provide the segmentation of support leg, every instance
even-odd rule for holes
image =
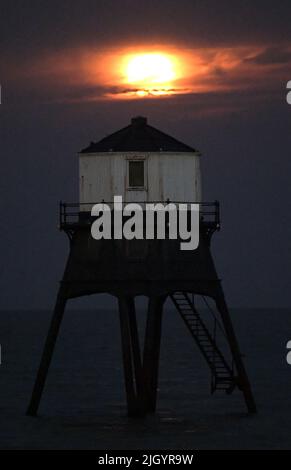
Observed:
[[[27,415],[32,416],[37,415],[39,405],[45,384],[46,379],[48,371],[50,365],[56,342],[59,331],[65,308],[67,299],[64,291],[62,285],[59,290],[53,315],[44,348],[40,364],[37,375],[32,394],[31,399],[29,406],[27,410]]]
[[[132,349],[135,378],[137,395],[140,397],[140,400],[143,400],[144,391],[143,376],[142,363],[140,349],[139,335],[138,331],[135,308],[134,298],[130,297],[128,299],[128,304],[129,322],[131,337],[131,343]]]
[[[221,315],[225,330],[238,374],[239,386],[243,393],[247,407],[249,413],[256,413],[256,405],[247,374],[242,358],[239,348],[238,342],[234,331],[229,313],[224,297],[223,292],[215,299],[217,308]]]
[[[144,351],[143,366],[145,386],[147,397],[147,410],[150,412],[155,412],[156,407],[158,378],[159,367],[160,345],[161,339],[162,317],[164,298],[162,297],[149,297],[148,313],[145,336]]]
[[[136,336],[131,334],[136,327],[135,320],[135,313],[133,309],[132,301],[129,302],[128,298],[124,297],[118,298],[119,304],[119,309],[121,333],[122,351],[124,372],[125,386],[127,402],[128,414],[130,416],[139,416],[142,412],[140,403],[135,386],[135,380],[134,371],[137,377],[139,377],[140,372],[138,372],[140,365],[140,355],[137,350],[138,344],[138,340]],[[137,327],[135,332],[137,335]]]

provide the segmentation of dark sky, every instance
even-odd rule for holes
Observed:
[[[0,107],[1,170],[0,174],[1,204],[1,287],[0,308],[46,308],[52,306],[68,250],[68,243],[65,235],[57,231],[58,200],[77,201],[77,151],[89,143],[128,124],[133,115],[146,115],[152,125],[199,149],[203,154],[204,200],[220,199],[222,210],[222,231],[214,237],[214,254],[230,306],[290,307],[291,216],[291,108],[286,101],[286,82],[291,79],[291,4],[290,0],[270,1],[215,1],[205,0],[131,1],[10,1],[0,2],[0,79],[2,86],[2,103]],[[204,91],[154,99],[117,100],[101,98],[105,87],[98,84],[94,90],[80,71],[79,53],[86,51],[101,54],[118,48],[142,46],[169,45],[181,51],[197,51],[209,59],[211,76],[202,76],[208,88]],[[241,58],[239,65],[232,71],[217,66],[214,59],[219,51]]]

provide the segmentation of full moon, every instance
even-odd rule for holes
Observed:
[[[127,82],[131,84],[141,85],[148,88],[164,85],[167,86],[176,76],[173,62],[170,57],[165,54],[153,53],[148,53],[146,54],[139,54],[129,58],[125,71]]]

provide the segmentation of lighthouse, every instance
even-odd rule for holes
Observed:
[[[32,416],[37,413],[50,363],[68,299],[100,293],[108,293],[116,297],[118,304],[121,338],[121,350],[128,415],[145,415],[156,410],[162,323],[167,320],[163,313],[165,301],[169,298],[185,325],[185,331],[191,334],[198,351],[203,357],[210,372],[211,393],[230,393],[237,389],[242,393],[248,412],[256,412],[256,406],[243,360],[211,252],[211,240],[214,233],[220,229],[219,201],[203,201],[200,164],[202,156],[198,150],[181,142],[150,125],[145,117],[134,117],[127,126],[96,142],[92,142],[79,153],[79,201],[60,203],[59,226],[69,237],[70,251],[60,285],[52,319],[27,413]],[[142,349],[138,326],[139,317],[135,307],[135,298],[141,294],[148,299],[147,318]],[[181,249],[182,227],[182,220],[186,225],[185,232],[191,235],[191,218],[195,209],[196,230],[199,240],[195,249]],[[139,234],[128,237],[122,227],[117,232],[117,224],[124,226],[129,223],[136,230],[137,220],[143,224]],[[211,322],[198,307],[197,300],[202,298],[207,307],[211,299],[215,306],[215,313],[211,307]],[[151,236],[147,237],[147,223],[150,210],[154,211]],[[93,229],[97,214],[97,223],[104,233],[94,237]],[[133,209],[138,210],[139,215],[132,224],[131,216]],[[176,237],[171,230],[179,218],[180,230],[176,230]],[[115,214],[117,197],[119,217]],[[177,217],[176,208],[183,211]],[[101,225],[99,217],[105,217]],[[109,229],[103,226],[110,222]],[[158,236],[162,231],[164,236]]]

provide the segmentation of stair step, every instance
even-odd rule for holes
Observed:
[[[216,383],[215,387],[219,389],[220,388],[229,388],[233,383],[233,381],[229,381],[227,382],[220,382]]]
[[[227,380],[222,381],[216,380],[216,385],[222,385],[220,386],[232,384],[233,382],[233,380],[231,379]]]
[[[215,370],[218,372],[226,371],[228,374],[229,376],[229,369],[226,367],[225,366],[221,367],[217,367],[214,365]]]
[[[233,380],[227,380],[229,381],[217,382],[216,380],[216,386],[221,386],[221,387],[225,386],[229,387],[232,383],[233,385]]]
[[[232,378],[232,375],[228,374],[223,374],[225,375],[220,375],[217,377],[221,380],[227,379],[228,380],[232,380],[233,376]]]
[[[217,382],[216,380],[215,386],[218,387],[224,387],[222,386],[230,387],[228,386],[234,382],[231,380],[224,382]]]

